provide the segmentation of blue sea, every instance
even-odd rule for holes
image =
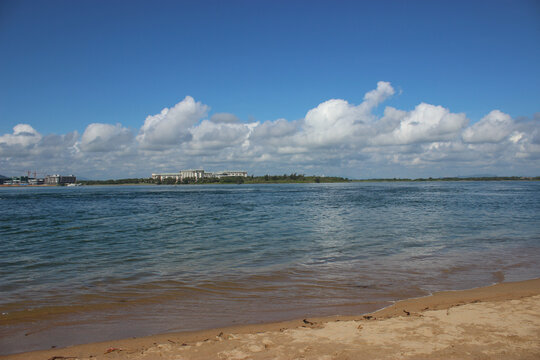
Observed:
[[[439,290],[472,288],[504,281],[514,281],[540,277],[540,182],[515,181],[461,182],[376,182],[320,184],[138,186],[116,186],[0,188],[0,354],[150,334],[338,314],[360,314],[386,306],[399,299],[422,296]]]

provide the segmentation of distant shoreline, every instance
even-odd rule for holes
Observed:
[[[262,177],[250,178],[252,177],[242,178],[241,182],[230,181],[228,182],[206,182],[174,183],[169,184],[165,183],[158,184],[146,178],[141,178],[138,182],[132,181],[135,179],[83,180],[77,182],[85,186],[101,186],[105,185],[118,186],[122,185],[127,186],[160,185],[230,185],[253,184],[307,184],[324,183],[383,182],[435,182],[480,181],[540,181],[540,176],[532,177],[521,177],[517,176],[501,177],[455,177],[433,178],[418,178],[414,179],[408,178],[384,178],[362,179],[351,179],[336,177],[323,177],[309,176],[302,180],[282,179],[272,180],[274,179],[261,180]],[[9,185],[0,183],[0,187],[8,188],[15,187],[30,187],[34,188],[49,187],[64,187],[59,185],[23,185],[15,184]],[[129,180],[132,182],[123,182]]]
[[[15,184],[0,184],[0,187],[54,187],[58,185],[42,184],[44,185],[29,185],[23,184],[25,185]]]
[[[174,185],[225,185],[248,184],[288,184],[331,183],[371,182],[425,182],[448,181],[540,181],[540,176],[532,177],[511,176],[505,177],[455,177],[433,178],[419,178],[415,179],[405,178],[385,178],[363,179],[351,179],[336,177],[309,176],[302,179],[273,179],[270,175],[268,180],[264,180],[264,176],[258,176],[254,178],[250,177],[238,179],[234,178],[227,182],[209,182],[171,183],[172,184],[163,183],[159,184],[151,182],[142,182],[149,179],[143,179],[139,182],[122,182],[127,179],[109,180],[81,180],[82,185]]]
[[[524,177],[513,176],[509,177],[454,177],[432,178],[423,178],[411,179],[407,178],[375,179],[366,179],[350,180],[353,182],[423,182],[446,181],[540,181],[540,176],[532,177]]]

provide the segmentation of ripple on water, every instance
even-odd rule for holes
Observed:
[[[77,189],[58,188],[0,189],[2,203],[10,212],[0,212],[0,292],[0,310],[13,326],[0,328],[0,337],[8,338],[34,320],[46,328],[63,321],[79,329],[81,335],[96,334],[100,322],[122,328],[122,318],[133,329],[148,331],[185,330],[243,322],[269,321],[304,316],[368,311],[398,298],[419,296],[433,291],[481,286],[504,280],[518,280],[540,276],[540,182],[445,182],[441,183],[377,183],[205,186],[82,187]]]

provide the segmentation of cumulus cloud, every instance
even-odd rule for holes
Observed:
[[[378,82],[376,88],[366,93],[360,104],[353,104],[344,99],[330,99],[307,110],[305,117],[293,121],[282,118],[267,121],[247,123],[230,113],[217,113],[208,118],[208,106],[188,96],[170,108],[164,108],[160,113],[147,116],[135,137],[131,130],[120,124],[91,123],[80,137],[78,133],[42,135],[29,124],[17,124],[11,133],[0,135],[0,169],[45,167],[48,172],[69,172],[92,178],[146,176],[155,171],[176,171],[181,168],[202,167],[211,170],[230,168],[242,168],[256,174],[289,172],[344,175],[351,177],[439,176],[484,173],[537,175],[540,170],[540,116],[515,119],[500,110],[494,110],[472,125],[464,113],[455,113],[441,105],[421,103],[409,111],[386,106],[381,114],[374,110],[396,93],[389,82]]]
[[[364,112],[358,107],[353,106],[344,100],[338,99],[332,99],[321,104],[307,113],[304,121],[303,132],[301,140],[304,143],[322,146],[328,146],[342,144],[349,138],[355,135],[358,127],[363,121]]]
[[[454,139],[461,134],[461,130],[466,126],[468,120],[464,114],[454,114],[445,108],[424,103],[420,103],[412,112],[405,112],[389,111],[385,115],[391,118],[382,120],[398,125],[391,132],[378,134],[373,141],[374,144],[383,145],[398,145],[416,143],[441,141]]]
[[[365,112],[369,111],[391,96],[396,92],[389,82],[379,81],[377,84],[377,88],[365,94],[363,103],[359,107]]]
[[[41,134],[31,126],[26,124],[18,124],[13,128],[13,133],[0,136],[0,168],[3,175],[20,175],[30,169],[47,171],[52,168],[60,170],[67,169],[70,165],[65,166],[74,162],[74,157],[76,152],[74,146],[79,134],[75,131],[61,135],[54,134],[44,135]]]
[[[205,116],[209,110],[208,106],[196,101],[190,96],[186,96],[183,100],[171,108],[164,108],[159,114],[148,116],[145,121],[136,138],[142,147],[148,149],[162,149],[172,145],[178,145],[191,139],[190,127],[196,124],[199,120]]]
[[[77,131],[74,131],[69,133],[60,135],[54,134],[44,135],[35,150],[35,154],[43,154],[47,156],[59,156],[61,152],[68,154],[75,153],[77,150],[75,146],[79,135]]]
[[[255,127],[253,132],[251,138],[262,142],[276,138],[282,138],[287,137],[293,135],[297,132],[298,128],[297,122],[293,121],[288,121],[282,118],[274,121],[267,121],[261,124],[259,124]]]
[[[105,152],[119,149],[125,146],[131,142],[133,135],[129,129],[122,127],[120,123],[115,125],[99,123],[95,123],[88,125],[81,138],[80,145],[80,150],[88,152]]]
[[[463,135],[463,140],[468,143],[494,143],[499,142],[508,136],[512,131],[514,123],[510,116],[498,110],[493,110],[478,122],[470,127],[464,130]]]
[[[24,148],[34,145],[41,140],[41,136],[31,125],[25,124],[17,124],[13,129],[13,133],[0,136],[0,146],[7,147],[17,146]]]
[[[299,144],[324,147],[348,145],[349,141],[361,141],[365,138],[373,135],[373,128],[370,123],[374,120],[371,110],[383,101],[394,94],[394,90],[390,83],[381,81],[377,83],[377,88],[365,94],[363,102],[357,106],[353,105],[342,99],[333,99],[323,102],[315,108],[308,111],[305,118],[302,132],[298,138]]]
[[[192,136],[191,142],[187,144],[189,147],[201,150],[214,150],[241,145],[247,138],[253,126],[248,124],[226,123],[215,123],[209,120],[205,120],[191,130]]]

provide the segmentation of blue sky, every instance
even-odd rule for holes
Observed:
[[[84,157],[87,177],[140,175],[168,167],[163,158],[174,153],[185,160],[170,165],[172,171],[181,166],[225,167],[239,166],[255,172],[291,170],[321,172],[331,163],[336,165],[332,172],[354,177],[371,176],[457,175],[477,170],[500,173],[535,173],[539,170],[536,137],[540,97],[540,2],[532,1],[172,1],[3,1],[0,7],[0,172],[17,172],[21,166],[43,166],[41,146],[46,137],[63,136],[64,145],[78,153],[39,171],[83,171],[75,166]],[[455,159],[455,153],[434,164],[425,159],[391,163],[390,159],[438,142],[460,141],[465,147],[459,153],[478,152],[479,141],[468,142],[459,134],[401,140],[390,144],[397,147],[390,151],[388,141],[383,141],[385,155],[376,160],[370,147],[382,145],[362,143],[361,138],[339,138],[336,144],[322,140],[311,146],[297,136],[309,136],[307,112],[332,99],[342,99],[352,105],[362,104],[365,94],[376,88],[379,81],[390,82],[393,92],[369,112],[370,121],[380,121],[387,106],[409,112],[409,120],[420,103],[443,107],[453,114],[465,114],[467,122],[460,122],[462,133],[496,109],[511,119],[483,121],[490,124],[507,121],[504,139],[494,136],[487,144],[517,136],[515,132],[534,133],[526,152],[515,150],[517,158],[494,159],[490,148],[485,159]],[[273,125],[281,117],[298,128],[286,145],[272,141],[256,151],[253,139],[237,127],[209,129],[216,137],[211,144],[220,154],[229,153],[220,162],[210,163],[213,154],[201,152],[193,129],[217,113],[233,113],[241,124]],[[188,127],[165,150],[141,146],[141,132],[146,118],[181,103],[187,95],[207,107],[192,121],[174,120],[168,125]],[[96,147],[81,146],[85,132],[92,123],[121,127],[102,127],[95,137],[114,143]],[[37,134],[34,142],[15,141],[17,124],[28,124],[32,130],[20,133]],[[357,145],[348,157],[327,158],[330,153],[341,151],[339,139]],[[234,130],[244,139],[244,147],[232,151],[225,140],[235,141],[234,136],[220,136]],[[133,158],[144,159],[139,171],[130,166],[122,169],[116,165],[126,162],[127,151]],[[319,158],[299,158],[299,154],[311,153],[314,148],[327,150]],[[252,151],[252,157],[240,159],[235,153]],[[368,121],[360,116],[350,121],[357,124]],[[126,145],[118,146],[118,131]],[[69,142],[64,138],[76,130]],[[404,124],[407,115],[394,125]]]

